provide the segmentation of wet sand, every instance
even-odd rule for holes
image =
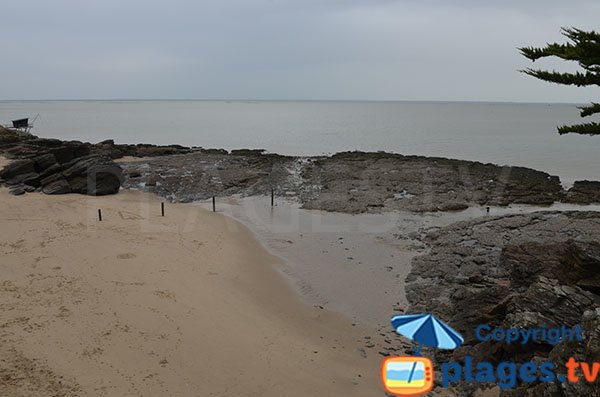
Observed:
[[[465,211],[422,213],[396,211],[383,214],[362,214],[354,215],[301,209],[296,201],[277,198],[275,207],[270,207],[270,197],[260,196],[241,198],[236,196],[217,200],[217,210],[238,220],[250,228],[273,254],[285,259],[278,268],[307,303],[341,313],[364,326],[378,332],[390,330],[389,319],[392,315],[405,310],[407,303],[404,288],[406,276],[409,272],[412,258],[426,252],[427,248],[422,241],[427,233],[459,221],[477,218],[488,215],[486,207],[471,207]],[[555,204],[551,206],[514,205],[506,207],[490,207],[489,216],[533,212],[543,210],[600,210],[600,205],[588,205]],[[212,202],[198,202],[203,208],[212,209]]]
[[[2,255],[0,294],[0,395],[123,396],[253,396],[382,396],[378,375],[380,357],[375,351],[361,354],[359,340],[369,332],[334,313],[304,305],[282,277],[272,269],[280,260],[267,253],[245,227],[225,216],[183,204],[167,204],[165,217],[160,217],[159,199],[140,192],[122,192],[115,196],[95,198],[77,195],[51,196],[32,194],[15,197],[0,189],[0,248]],[[97,208],[103,209],[103,222],[97,221]]]
[[[222,199],[217,202],[218,212],[231,216],[250,228],[272,253],[285,259],[278,268],[308,304],[338,312],[374,330],[385,327],[390,329],[388,321],[394,310],[407,306],[404,294],[404,280],[410,268],[410,260],[418,253],[417,248],[412,248],[413,241],[398,239],[395,234],[399,220],[395,214],[352,215],[299,209],[296,203],[279,200],[273,209],[268,197]],[[199,204],[206,208],[212,208],[211,202]],[[410,227],[419,228],[415,222]]]

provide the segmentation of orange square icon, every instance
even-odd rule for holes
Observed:
[[[433,387],[433,366],[430,359],[422,357],[403,356],[405,357],[389,357],[384,360],[381,367],[381,377],[385,390],[390,394],[397,396],[416,396],[424,394],[430,391]]]

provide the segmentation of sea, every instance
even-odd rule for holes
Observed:
[[[395,152],[410,155],[436,156],[529,167],[558,175],[565,187],[577,180],[600,180],[600,137],[569,135],[559,136],[555,129],[559,125],[582,122],[577,108],[580,104],[464,102],[431,102],[291,101],[121,100],[80,100],[75,101],[0,101],[0,124],[8,124],[11,120],[24,117],[35,118],[33,133],[39,136],[92,142],[113,139],[118,143],[178,144],[197,147],[234,149],[254,148],[287,155],[321,155],[350,150]]]

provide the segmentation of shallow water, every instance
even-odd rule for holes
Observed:
[[[485,207],[472,207],[463,211],[418,214],[398,211],[382,214],[365,214],[353,215],[301,209],[293,200],[278,199],[275,207],[271,208],[269,197],[254,197],[244,198],[235,197],[218,200],[217,210],[240,221],[251,229],[268,250],[285,260],[280,269],[307,303],[339,312],[364,325],[377,329],[387,326],[389,318],[397,311],[405,308],[407,303],[404,294],[404,280],[410,269],[410,260],[415,256],[426,252],[426,247],[417,240],[433,229],[456,222],[480,217],[550,210],[585,210],[600,211],[600,205],[583,206],[567,204],[557,204],[547,207],[520,205],[505,207],[491,207],[489,216]],[[212,208],[212,202],[196,203],[206,208]]]
[[[273,152],[292,155],[311,155],[350,150],[376,151],[383,150],[406,154],[437,156],[530,167],[558,175],[566,186],[579,179],[597,179],[600,172],[600,138],[574,135],[559,136],[556,132],[556,125],[582,122],[575,104],[464,103],[458,102],[405,102],[229,101],[0,101],[0,124],[21,117],[34,117],[39,113],[33,132],[41,136],[94,142],[113,138],[119,143],[183,144],[189,146],[236,148],[263,148]]]

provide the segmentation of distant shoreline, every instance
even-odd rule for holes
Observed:
[[[554,105],[567,105],[580,106],[586,104],[586,101],[576,102],[559,102],[527,101],[506,101],[484,100],[412,100],[408,99],[390,100],[373,100],[351,99],[163,99],[133,98],[117,98],[105,99],[81,98],[79,99],[0,99],[0,103],[21,102],[28,102],[32,103],[39,102],[226,102],[240,102],[244,103],[261,102],[269,103],[276,102],[294,102],[303,103],[307,102],[326,103],[330,102],[345,103],[400,103],[441,104],[496,104],[500,105],[505,104]]]

